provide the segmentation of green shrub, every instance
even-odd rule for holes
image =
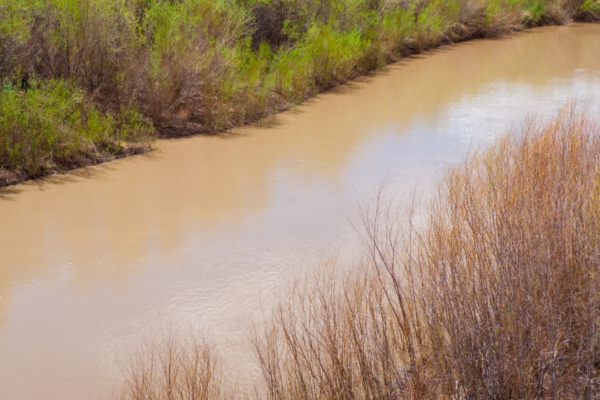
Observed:
[[[81,164],[85,158],[97,158],[121,152],[123,143],[134,141],[143,142],[151,130],[142,117],[133,110],[121,112],[121,121],[112,116],[101,113],[95,106],[84,99],[84,91],[69,81],[51,80],[49,81],[32,81],[29,90],[21,90],[7,84],[0,94],[0,165],[2,169],[22,171],[31,176],[35,176],[48,170],[62,169],[70,164]]]
[[[584,0],[582,4],[581,5],[581,10],[595,12],[600,12],[600,0]]]
[[[534,21],[539,21],[546,13],[546,7],[542,0],[536,0],[528,4],[526,8],[525,8],[527,19],[530,19]]]
[[[179,111],[185,109],[186,119],[191,119],[212,131],[222,128],[217,118],[222,108],[223,85],[235,74],[236,59],[237,53],[243,50],[243,38],[248,35],[248,12],[228,1],[191,0],[177,3],[154,1],[145,13],[143,20],[143,31],[147,41],[148,61],[144,68],[136,95],[146,112],[158,126],[173,123]]]

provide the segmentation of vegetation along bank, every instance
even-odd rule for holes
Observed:
[[[155,0],[0,0],[0,186],[149,150],[153,139],[200,133],[213,133],[248,123],[288,108],[322,91],[410,54],[441,45],[472,38],[493,37],[526,27],[547,24],[565,24],[575,20],[594,21],[600,17],[600,0],[185,0],[177,1]]]

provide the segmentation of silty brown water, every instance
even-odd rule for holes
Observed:
[[[246,323],[259,320],[271,294],[285,287],[286,277],[316,263],[331,248],[350,255],[355,241],[351,225],[359,200],[368,199],[383,180],[391,180],[398,189],[428,188],[442,168],[458,160],[470,148],[491,143],[496,136],[532,112],[550,113],[572,98],[597,98],[600,92],[600,25],[577,25],[541,28],[505,39],[476,41],[441,49],[400,62],[371,77],[361,79],[320,96],[258,128],[237,129],[221,137],[197,137],[160,143],[157,152],[0,190],[0,399],[108,399],[119,374],[119,360],[149,332],[167,325],[210,331],[229,353],[228,360],[247,359]]]

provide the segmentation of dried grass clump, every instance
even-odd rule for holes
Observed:
[[[207,340],[193,336],[186,337],[171,333],[145,340],[137,353],[129,360],[124,371],[124,383],[117,398],[123,400],[218,400],[227,398],[222,387],[219,359],[214,348]]]
[[[419,232],[411,253],[398,267],[406,275],[419,277],[406,279],[407,284],[422,293],[417,304],[419,325],[426,329],[421,348],[426,361],[417,367],[433,379],[446,395],[467,398],[569,398],[589,396],[600,361],[599,338],[600,196],[600,126],[598,120],[569,106],[548,124],[529,119],[520,134],[504,138],[490,151],[472,156],[461,166],[450,170],[430,211],[431,215],[427,228]]]
[[[475,154],[448,172],[428,210],[428,222],[417,225],[414,214],[403,220],[380,196],[374,208],[363,210],[364,237],[369,256],[354,275],[337,270],[297,287],[292,296],[278,307],[271,322],[255,342],[267,386],[265,397],[272,399],[441,399],[598,398],[597,377],[600,365],[600,279],[600,123],[573,108],[566,108],[549,124],[530,119],[521,132],[501,140],[489,151]]]
[[[394,308],[390,306],[389,293],[384,292],[376,276],[358,272],[345,274],[334,265],[329,265],[325,274],[308,282],[299,282],[289,297],[277,307],[272,320],[255,336],[254,344],[265,382],[263,393],[259,397],[272,400],[295,399],[398,399],[399,390],[410,384],[404,366],[408,365],[410,351],[405,346],[402,329]]]

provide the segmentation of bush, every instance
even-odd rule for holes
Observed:
[[[36,176],[45,172],[68,167],[72,164],[79,165],[88,163],[88,159],[93,159],[133,151],[123,147],[125,142],[139,142],[141,147],[148,136],[151,129],[142,117],[133,110],[122,111],[119,119],[102,113],[92,104],[85,100],[83,91],[75,85],[66,81],[31,81],[29,90],[22,90],[7,84],[0,93],[0,167],[4,170],[22,171],[29,176]]]
[[[160,399],[179,400],[216,400],[228,398],[220,386],[221,382],[219,359],[213,347],[204,339],[194,336],[184,337],[171,332],[161,338],[156,337],[148,339],[144,342],[139,352],[131,358],[127,369],[123,370],[126,381],[118,400],[156,400]]]
[[[210,132],[228,127],[220,118],[222,112],[230,108],[222,88],[235,74],[235,60],[237,53],[243,50],[240,39],[249,33],[247,29],[248,15],[244,10],[226,1],[190,0],[176,3],[155,1],[144,15],[144,34],[147,39],[148,62],[143,65],[143,70],[138,86],[135,90],[138,101],[158,127],[190,121],[201,125],[200,129]]]
[[[267,388],[265,396],[271,399],[342,399],[367,398],[392,399],[484,399],[595,398],[599,395],[600,349],[600,122],[568,108],[546,125],[530,119],[520,134],[501,139],[493,149],[470,156],[462,165],[449,170],[428,210],[427,224],[419,223],[411,210],[408,219],[400,218],[381,195],[372,208],[363,209],[364,236],[368,256],[352,276],[338,267],[296,287],[291,296],[277,308],[271,322],[255,341]]]

